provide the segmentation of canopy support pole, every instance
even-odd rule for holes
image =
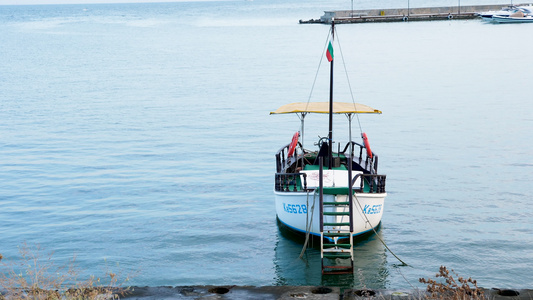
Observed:
[[[304,120],[307,113],[308,112],[301,112],[299,116],[298,117],[300,118],[301,122],[301,136],[300,134],[301,139],[302,149],[304,148]]]
[[[350,157],[354,156],[353,155],[353,151],[352,136],[352,117],[353,119],[352,113],[347,113],[346,115],[348,119],[349,123],[349,142],[350,146],[349,149],[350,153]]]

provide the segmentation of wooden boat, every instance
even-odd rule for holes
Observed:
[[[378,173],[378,157],[371,149],[366,133],[361,134],[362,141],[353,141],[351,131],[352,118],[358,114],[380,114],[381,111],[362,104],[333,101],[333,51],[331,41],[327,53],[330,64],[330,102],[306,102],[283,105],[271,114],[297,114],[301,121],[301,130],[295,133],[290,143],[284,146],[276,153],[275,196],[275,205],[279,226],[308,237],[320,238],[324,273],[345,273],[353,271],[353,241],[354,237],[373,232],[380,225],[384,210],[386,176]],[[307,114],[316,114],[329,115],[329,135],[319,139],[313,148],[304,147],[303,135],[305,127],[304,120]],[[350,133],[346,143],[337,143],[338,150],[334,152],[333,129],[333,114],[346,114]],[[350,265],[327,264],[328,259],[334,261],[340,259],[352,260]],[[335,22],[331,22],[331,38],[335,33]]]

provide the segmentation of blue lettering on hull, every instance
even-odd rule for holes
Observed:
[[[365,214],[378,214],[381,212],[382,206],[381,204],[377,205],[369,206],[371,205],[365,205],[362,211]]]
[[[307,214],[307,206],[305,205],[301,205],[287,204],[283,203],[284,210],[288,213],[295,214]]]

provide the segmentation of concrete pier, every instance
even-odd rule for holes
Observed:
[[[374,290],[366,289],[362,290],[346,289],[343,291],[338,287],[294,286],[266,286],[262,287],[246,286],[182,286],[180,287],[132,287],[130,291],[127,295],[121,297],[121,299],[138,299],[142,300],[155,299],[159,300],[172,299],[195,300],[220,299],[243,300],[269,299],[274,300],[292,300],[296,299],[319,300],[347,300],[370,299],[390,300],[429,299],[430,295],[423,290]],[[533,299],[533,290],[527,289],[520,289],[516,290],[506,289],[482,289],[486,299],[497,300],[529,300]]]
[[[309,23],[330,23],[334,17],[336,23],[354,23],[377,22],[392,22],[415,21],[445,20],[458,19],[470,19],[477,18],[480,12],[489,11],[497,11],[510,5],[501,3],[500,5],[486,5],[464,6],[431,7],[421,8],[376,9],[360,10],[325,11],[324,15],[317,19],[313,19],[306,21],[300,19],[300,24]],[[527,6],[532,4],[515,4],[515,6]]]

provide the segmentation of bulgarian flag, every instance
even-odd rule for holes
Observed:
[[[327,58],[329,62],[332,62],[333,61],[333,57],[334,57],[332,41],[330,39],[326,53]]]

